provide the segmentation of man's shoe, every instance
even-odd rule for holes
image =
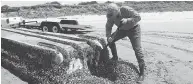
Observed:
[[[115,61],[119,60],[117,59],[119,58],[114,56],[110,59]]]
[[[139,72],[140,70],[139,76],[137,82],[137,83],[141,84],[143,81],[145,76],[144,75],[144,70],[145,64],[143,63],[141,64],[139,64]]]
[[[144,75],[140,75],[138,78],[137,83],[141,84],[142,83],[144,79]]]

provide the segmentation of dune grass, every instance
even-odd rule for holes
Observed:
[[[48,4],[43,4],[32,6],[13,7],[6,6],[2,6],[1,9],[2,9],[1,11],[4,15],[5,16],[9,17],[12,16],[20,16],[26,18],[39,18],[54,17],[65,16],[74,15],[93,14],[103,15],[106,13],[107,5],[110,3],[95,3],[97,4],[93,4],[81,5],[82,4],[76,5],[66,5]],[[139,12],[158,12],[177,11],[193,11],[193,1],[142,1],[138,2],[132,1],[126,1],[124,2],[119,2],[115,3],[118,4],[120,6],[129,6],[133,8]]]

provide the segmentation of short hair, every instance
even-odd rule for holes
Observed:
[[[106,12],[111,12],[115,10],[119,10],[119,9],[118,5],[114,3],[110,3],[107,7],[107,9],[108,11]]]

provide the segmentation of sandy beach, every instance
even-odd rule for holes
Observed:
[[[140,13],[142,19],[140,22],[142,34],[142,45],[145,57],[146,68],[146,72],[145,73],[146,77],[144,81],[144,84],[193,84],[193,44],[193,11],[186,11],[182,12],[169,12],[147,13]],[[79,22],[79,24],[89,25],[93,26],[92,32],[88,33],[89,34],[94,34],[94,35],[106,38],[105,36],[105,32],[106,16],[104,15],[77,15],[75,16],[65,16],[65,17],[73,19],[77,19]],[[127,37],[116,42],[117,46],[118,52],[119,57],[123,59],[133,63],[137,66],[137,61],[129,39]],[[8,81],[6,77],[10,77],[9,79],[12,81],[22,81],[20,80],[16,80],[17,77],[12,77],[12,75],[5,70],[1,70],[1,80],[5,80],[0,83],[7,84],[15,84],[15,82],[6,82]],[[40,22],[46,19],[45,18],[41,18],[39,19],[26,19],[29,20],[36,20]],[[115,25],[112,30],[115,31],[117,27]],[[53,18],[49,18],[46,20],[53,20]]]

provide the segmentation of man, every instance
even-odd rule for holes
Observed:
[[[131,42],[133,49],[135,52],[136,57],[139,65],[139,69],[140,73],[139,75],[138,82],[142,82],[144,79],[144,67],[145,65],[143,57],[144,57],[142,52],[141,43],[141,36],[140,25],[138,23],[141,19],[140,15],[133,9],[127,6],[123,6],[119,8],[116,4],[112,3],[108,5],[107,12],[107,16],[106,31],[106,35],[108,43],[110,43],[109,47],[110,47],[112,54],[113,55],[112,60],[118,60],[117,52],[115,43],[114,42],[127,36],[128,36]],[[112,29],[112,28],[114,24],[119,27],[119,24],[121,27],[112,34],[111,35]]]

